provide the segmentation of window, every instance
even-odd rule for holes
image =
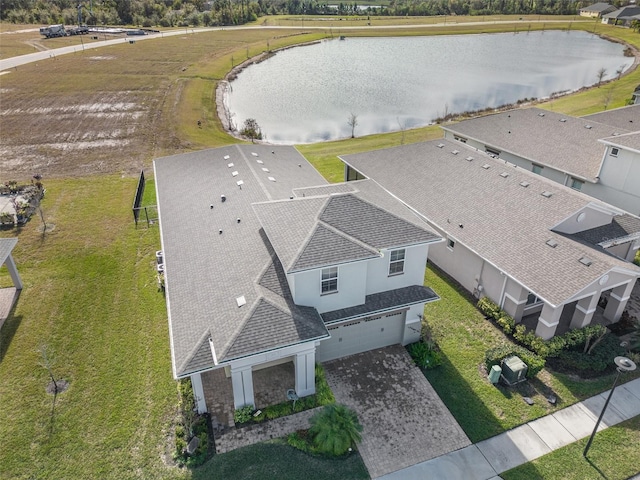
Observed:
[[[453,250],[455,246],[455,241],[451,239],[447,239],[447,248],[450,248],[448,249]]]
[[[454,134],[454,139],[458,141],[463,143],[467,143],[467,139],[466,138],[455,135]]]
[[[614,147],[614,148],[611,149],[610,155],[614,157],[617,157],[619,153],[619,149]]]
[[[498,150],[485,146],[485,152],[490,156],[495,158],[500,156],[501,152]]]
[[[576,190],[580,191],[584,183],[583,181],[573,178],[571,178],[571,185],[570,183],[571,188]]]
[[[530,292],[529,291],[526,303],[527,307],[529,305],[533,305],[541,302],[541,301],[534,293]]]
[[[532,165],[532,171],[533,173],[541,175],[542,173],[543,168],[541,165],[533,164]]]
[[[330,268],[326,268],[322,270],[321,290],[321,294],[325,294],[335,292],[337,292],[338,272],[338,267],[332,267]]]
[[[389,268],[389,276],[393,275],[402,274],[404,271],[405,249],[391,251],[390,257]]]

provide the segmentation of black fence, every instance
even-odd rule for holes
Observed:
[[[148,227],[156,222],[158,217],[157,212],[157,205],[148,205],[144,206],[142,205],[146,181],[145,180],[144,172],[141,170],[132,208],[136,229],[140,220],[141,214],[145,216],[143,219],[147,224]]]

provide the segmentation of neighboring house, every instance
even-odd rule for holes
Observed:
[[[419,340],[424,303],[439,299],[434,292],[422,284],[430,244],[443,241],[420,218],[373,182],[329,185],[294,148],[257,145],[238,145],[157,159],[154,164],[162,246],[173,374],[176,379],[191,377],[200,413],[207,410],[201,374],[209,370],[225,368],[231,383],[236,408],[255,403],[252,371],[290,361],[295,365],[295,391],[300,397],[315,393],[315,363],[393,344],[406,344]]]
[[[616,7],[607,3],[595,3],[595,4],[585,7],[579,10],[579,15],[582,16],[594,18],[599,18],[603,15],[616,11],[617,9]]]
[[[634,145],[632,132],[640,132],[640,105],[634,105],[583,117],[573,117],[535,108],[517,109],[467,120],[442,127],[446,138],[460,142],[504,161],[533,172],[625,210],[635,215],[640,214],[640,153]],[[624,137],[624,154],[618,155],[623,146],[613,146],[618,136]]]
[[[640,21],[640,7],[632,6],[627,6],[606,14],[602,15],[602,23],[609,24],[624,26],[630,26],[634,20]]]
[[[640,247],[640,218],[624,213],[609,205],[594,201],[585,195],[481,152],[473,150],[455,141],[437,140],[419,144],[344,156],[346,179],[368,178],[375,181],[422,216],[434,230],[447,241],[430,248],[429,258],[476,297],[487,296],[496,302],[519,322],[524,322],[545,340],[570,328],[588,326],[592,321],[615,322],[619,320],[640,272],[639,268],[628,262]]]

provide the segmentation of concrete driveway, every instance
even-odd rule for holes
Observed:
[[[375,478],[468,446],[471,442],[402,346],[397,345],[367,352],[324,363],[328,382],[334,392],[337,402],[344,404],[356,411],[363,427],[362,442],[358,448],[371,477]]]

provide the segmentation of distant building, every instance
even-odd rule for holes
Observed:
[[[640,7],[634,6],[627,6],[610,13],[608,13],[602,16],[602,23],[607,24],[617,25],[629,27],[634,20],[640,20]]]
[[[599,2],[583,8],[579,10],[579,15],[582,16],[594,18],[600,18],[604,15],[616,11],[616,7],[607,3]]]

